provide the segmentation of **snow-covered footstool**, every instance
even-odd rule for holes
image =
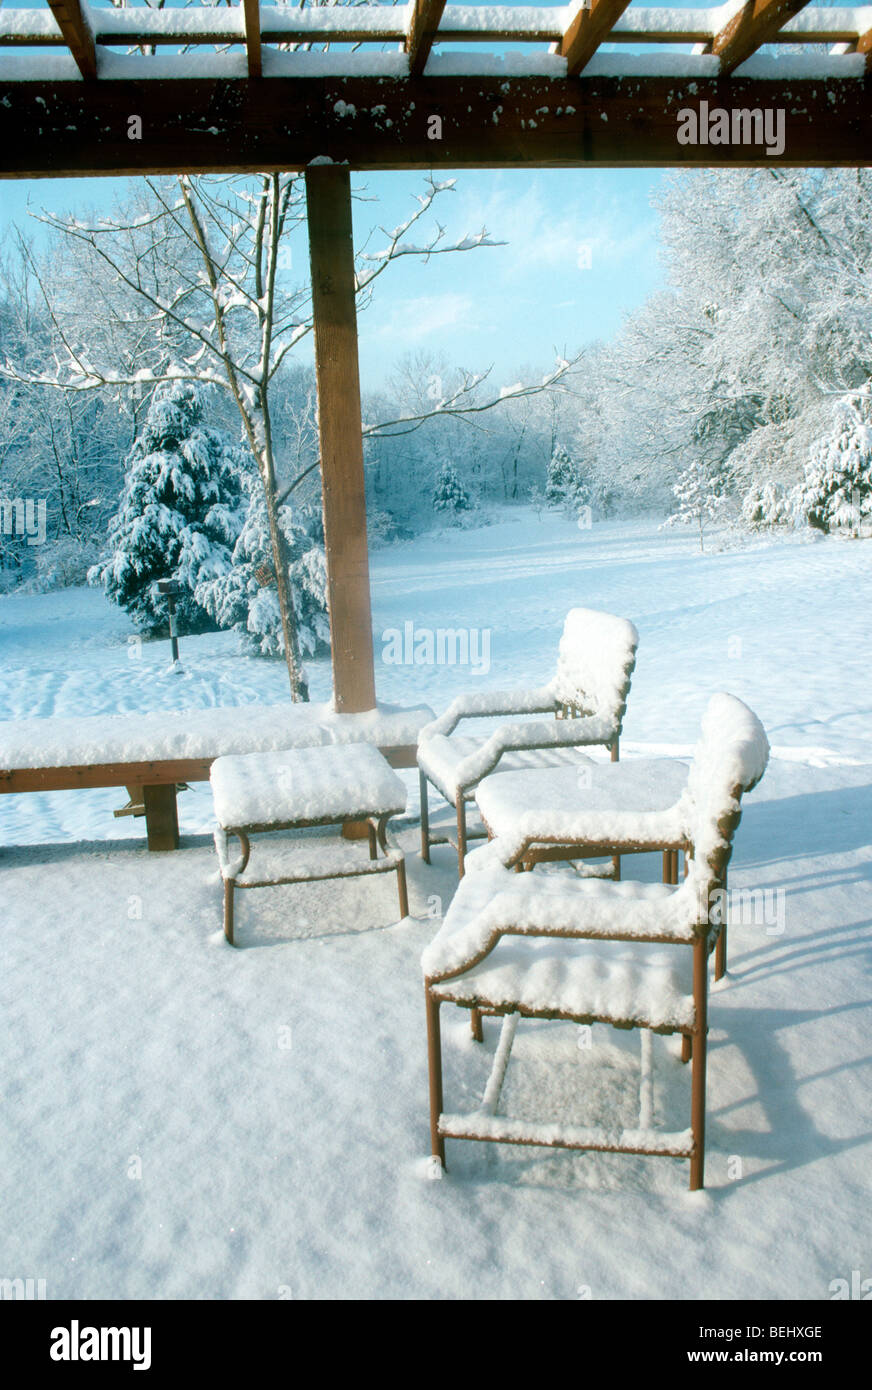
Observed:
[[[406,809],[406,793],[403,784],[377,749],[365,743],[218,757],[212,764],[210,778],[217,824],[215,839],[224,886],[224,935],[231,945],[234,940],[234,889],[397,871],[401,917],[409,915],[403,851],[388,841],[388,819]],[[250,838],[253,834],[351,823],[367,822],[369,834],[369,860],[364,860],[353,844],[343,842],[336,856],[330,857],[322,845],[311,859],[295,861],[291,870],[272,877],[244,877],[251,851]],[[227,842],[232,835],[240,841],[241,857],[232,859]]]

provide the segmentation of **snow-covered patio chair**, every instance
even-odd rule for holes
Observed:
[[[418,734],[418,758],[421,798],[421,854],[427,863],[431,845],[448,840],[430,834],[428,782],[455,808],[459,874],[463,876],[467,842],[470,837],[466,822],[466,803],[473,799],[478,781],[495,770],[565,764],[571,750],[587,746],[606,746],[617,762],[620,737],[638,641],[637,631],[630,621],[602,612],[577,607],[568,613],[560,642],[556,674],[546,686],[505,692],[468,693],[458,696],[444,713]],[[486,736],[456,736],[453,731],[466,718],[533,715],[553,712],[555,721],[529,720],[502,724]]]
[[[519,846],[494,840],[475,853],[437,935],[423,953],[428,1034],[432,1152],[444,1165],[446,1137],[689,1158],[691,1190],[703,1187],[704,1163],[708,959],[720,932],[726,871],[741,813],[741,797],[763,777],[770,747],[760,721],[739,699],[720,693],[709,703],[685,791],[669,812],[618,812],[608,842],[661,845],[666,839],[686,847],[690,871],[679,886],[578,878],[569,873],[514,873]],[[521,1017],[642,1029],[643,1040],[654,1033],[682,1035],[682,1061],[692,1060],[690,1129],[670,1134],[653,1127],[649,1045],[644,1046],[639,1126],[619,1132],[561,1123],[532,1123],[496,1113],[516,1026]],[[474,1012],[503,1016],[502,1032],[483,1100],[477,1112],[465,1115],[443,1112],[440,1006],[449,1001]],[[574,827],[565,822],[557,833],[590,842],[592,829],[581,812]]]

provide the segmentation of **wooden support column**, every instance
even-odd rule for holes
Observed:
[[[341,713],[361,712],[376,706],[364,480],[350,180],[349,168],[336,165],[317,165],[306,170],[306,177],[324,522],[335,707]]]
[[[175,784],[170,785],[146,785],[143,789],[148,847],[150,851],[178,850],[179,838]]]

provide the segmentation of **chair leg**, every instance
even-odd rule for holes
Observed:
[[[464,796],[462,790],[457,793],[456,803],[458,846],[458,867],[459,877],[463,877],[465,872],[466,838],[466,817]]]
[[[693,1151],[690,1162],[690,1190],[695,1191],[704,1187],[705,1146],[705,1101],[706,1079],[707,1022],[707,942],[701,935],[694,944],[693,978],[696,1025],[693,1042],[691,1089],[691,1127],[693,1138]]]
[[[481,1010],[473,1008],[470,1012],[471,1031],[472,1039],[479,1043],[483,1042],[483,1031]]]
[[[621,879],[621,855],[612,856],[612,877],[615,882],[619,882]]]
[[[421,857],[425,863],[430,864],[429,814],[428,787],[427,779],[423,771],[419,771],[421,830]]]
[[[681,1061],[685,1064],[690,1061],[693,1053],[693,1040],[691,1035],[687,1034],[683,1034],[681,1044]]]
[[[441,1165],[445,1168],[445,1147],[444,1138],[438,1134],[438,1125],[443,1105],[441,1043],[439,1010],[440,1002],[432,997],[429,990],[429,984],[425,986],[427,1023],[431,1150],[432,1154],[440,1159]]]
[[[715,966],[714,977],[715,981],[719,981],[726,974],[727,966],[727,923],[723,922],[715,949]]]
[[[409,916],[409,910],[408,893],[405,863],[402,859],[397,866],[397,876],[399,903],[401,919],[404,919]]]
[[[224,882],[224,937],[230,945],[234,945],[234,882],[233,878],[226,878]]]

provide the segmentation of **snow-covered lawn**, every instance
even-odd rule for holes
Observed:
[[[448,1143],[449,1176],[429,1181],[425,1041],[419,956],[457,882],[451,850],[436,851],[431,869],[416,856],[414,777],[406,830],[412,918],[398,924],[393,877],[271,889],[239,895],[237,952],[225,947],[207,787],[180,796],[183,850],[149,856],[139,822],[111,819],[118,791],[0,798],[3,931],[0,1170],[0,1276],[46,1278],[48,1297],[632,1297],[829,1298],[832,1280],[871,1277],[872,1017],[872,763],[868,664],[872,641],[872,542],[782,542],[699,556],[692,537],[639,522],[576,528],[561,518],[524,513],[493,526],[427,538],[374,555],[373,595],[378,654],[388,629],[490,628],[490,670],[379,664],[380,697],[441,708],[461,688],[539,683],[549,676],[564,612],[576,603],[630,616],[642,636],[622,750],[689,752],[710,693],[728,688],[763,718],[775,751],[767,776],[747,802],[730,876],[732,887],[770,889],[768,923],[733,927],[729,978],[712,993],[707,1193],[688,1195],[686,1162]],[[167,644],[130,644],[127,620],[93,591],[0,599],[0,718],[166,709],[284,698],[283,668],[238,657],[232,635],[183,639],[184,676],[167,674]],[[563,1113],[581,1123],[632,1122],[639,1037],[597,1028],[587,1049],[572,1026],[528,1025],[520,1029],[504,1097],[513,1114]],[[457,1110],[480,1093],[499,1029],[487,1020],[484,1049],[468,1041],[466,1015],[446,1011],[447,1101]],[[671,1041],[655,1039],[656,1119],[669,1129],[686,1125],[689,1077]],[[314,699],[329,694],[324,663],[310,668]],[[660,866],[651,859],[636,868],[653,880]]]

